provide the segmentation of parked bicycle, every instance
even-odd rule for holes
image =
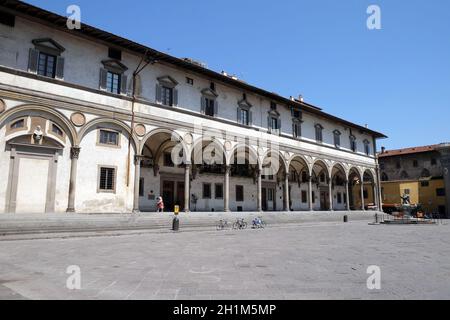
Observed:
[[[237,229],[242,230],[247,228],[247,222],[244,221],[244,219],[237,219],[235,223],[233,225],[233,229]]]
[[[252,228],[255,229],[265,228],[266,227],[266,223],[261,219],[263,218],[257,217],[254,220],[253,218],[252,224]]]
[[[220,220],[216,226],[216,228],[219,232],[221,230],[230,229],[231,227],[231,225],[227,222],[229,221],[224,220]]]

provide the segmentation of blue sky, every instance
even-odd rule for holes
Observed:
[[[126,2],[115,0],[55,0],[51,1],[27,0],[27,2],[66,16],[66,6],[77,3],[81,8],[83,22],[122,36],[178,57],[189,57],[206,62],[209,68],[219,72],[223,70],[236,75],[251,84],[287,97],[302,94],[307,102],[317,105],[327,112],[386,134],[389,138],[378,142],[378,148],[383,145],[390,149],[450,141],[450,0],[347,0],[343,1],[325,0],[263,0],[170,0],[135,0]],[[367,30],[367,6],[375,4],[381,8],[382,30]]]

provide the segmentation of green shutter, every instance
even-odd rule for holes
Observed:
[[[28,71],[32,73],[37,73],[38,63],[39,55],[39,51],[32,48],[30,48],[29,54],[29,58]]]
[[[128,77],[126,75],[122,74],[121,77],[121,84],[120,93],[126,95],[128,90],[127,89]]]
[[[101,67],[100,72],[99,86],[101,90],[106,90],[107,80],[107,70],[102,68]]]
[[[178,106],[178,90],[174,88],[173,91],[173,106]]]
[[[57,57],[56,64],[56,71],[55,75],[57,79],[64,79],[64,65],[65,59],[62,57]]]
[[[161,103],[161,92],[162,88],[161,87],[157,82],[156,86],[156,90],[155,95],[156,99],[155,99],[157,103]]]

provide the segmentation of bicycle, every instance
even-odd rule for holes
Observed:
[[[233,225],[233,229],[237,229],[242,230],[247,228],[247,222],[244,221],[244,219],[237,219],[235,223]]]
[[[216,228],[218,231],[228,229],[232,228],[231,227],[228,222],[229,221],[224,220],[220,220],[216,226]]]
[[[266,227],[266,223],[259,217],[257,218],[255,218],[252,222],[252,228],[255,229],[265,228]]]

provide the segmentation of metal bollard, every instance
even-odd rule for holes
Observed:
[[[346,215],[344,215],[343,220],[344,223],[347,223],[348,221],[348,216]]]
[[[375,217],[375,223],[379,223],[378,219],[378,215],[376,212]]]
[[[172,226],[172,230],[174,231],[178,231],[179,229],[179,220],[177,216],[176,215],[173,219]]]
[[[172,230],[174,231],[178,231],[179,229],[179,221],[178,217],[179,211],[179,207],[180,206],[176,205],[174,207],[174,218],[172,224]]]

